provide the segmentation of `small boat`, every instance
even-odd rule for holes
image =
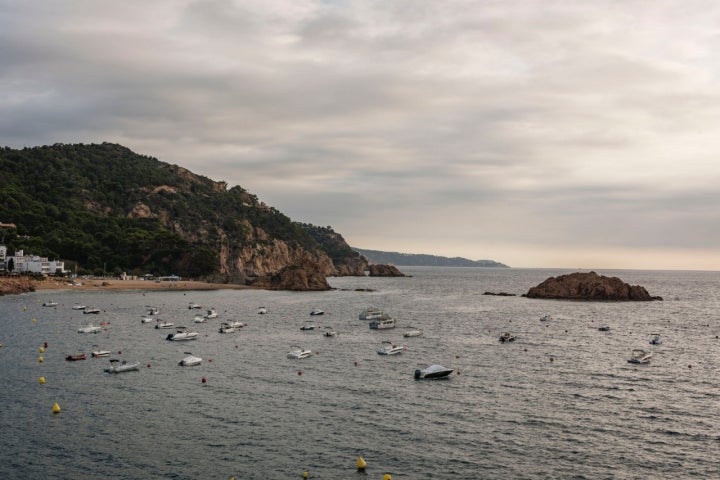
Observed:
[[[267,308],[263,306],[259,307],[257,313],[262,315],[263,314],[267,314]]]
[[[246,324],[240,321],[227,321],[229,322],[225,322],[230,326],[236,328],[241,328],[245,326],[246,326]]]
[[[84,353],[77,353],[79,354],[71,355],[67,355],[66,358],[67,361],[72,361],[85,360],[86,358],[86,354]]]
[[[325,312],[321,309],[316,307],[311,310],[310,315],[315,316],[319,315],[323,315]]]
[[[101,309],[88,307],[83,310],[83,314],[99,314],[100,312],[100,310]]]
[[[201,364],[202,360],[202,358],[198,357],[192,355],[191,352],[184,352],[187,356],[182,359],[179,363],[180,366],[193,366]]]
[[[158,315],[160,312],[159,308],[151,306],[146,306],[147,310],[146,316],[151,316]]]
[[[219,329],[219,333],[232,333],[236,331],[236,327],[230,325],[229,323],[224,322],[220,325]]]
[[[299,346],[292,346],[290,350],[287,355],[288,358],[300,359],[308,357],[312,355],[312,351],[303,348]]]
[[[540,318],[540,321],[544,322],[553,320],[553,318],[552,316],[548,314],[549,315],[545,315]]]
[[[405,337],[418,337],[423,335],[423,330],[416,328],[411,328],[411,329],[404,332],[403,335]]]
[[[141,317],[141,323],[149,323],[153,321],[154,320],[156,320],[150,316],[145,316]]]
[[[168,322],[157,319],[155,327],[157,329],[164,329],[173,328],[174,326],[173,322]]]
[[[84,310],[88,308],[86,305],[79,304],[75,304],[75,305],[71,307],[74,310]]]
[[[605,332],[610,331],[610,327],[608,326],[600,326],[602,327],[598,327],[598,331],[602,331]]]
[[[95,326],[91,324],[86,326],[78,328],[78,333],[96,333],[101,331],[103,327],[97,326]]]
[[[47,301],[42,304],[43,307],[54,307],[58,306],[58,302],[52,301]]]
[[[314,325],[304,325],[300,327],[300,330],[307,331],[313,330],[317,327]]]
[[[110,359],[111,366],[103,371],[110,373],[121,373],[131,371],[139,371],[140,366],[140,362],[128,363],[124,360],[121,362],[116,359]]]
[[[104,357],[109,356],[111,352],[106,350],[100,350],[97,345],[93,345],[96,349],[91,352],[91,356],[94,358]]]
[[[645,364],[649,363],[653,355],[653,354],[644,350],[640,349],[634,349],[631,354],[631,358],[627,361],[630,363],[639,364]]]
[[[389,315],[384,312],[381,317],[374,320],[369,323],[369,328],[378,330],[396,328],[395,320]]]
[[[191,303],[188,305],[188,309],[201,309],[202,307],[202,306],[196,303]]]
[[[383,315],[383,311],[374,307],[368,307],[359,314],[359,319],[361,320],[370,321],[380,319]]]
[[[217,312],[213,309],[208,309],[205,315],[203,316],[207,319],[212,319],[217,317],[218,316]]]
[[[337,335],[337,332],[331,327],[325,327],[325,331],[323,332],[323,336],[328,337],[333,337]]]
[[[434,364],[422,369],[415,370],[414,377],[416,380],[421,379],[434,379],[447,378],[454,370],[442,366],[437,364]]]
[[[199,333],[190,331],[185,327],[177,327],[176,332],[167,335],[166,340],[173,341],[185,341],[197,339]]]
[[[499,337],[499,341],[502,343],[514,342],[516,339],[516,337],[508,332],[505,332]]]
[[[394,355],[402,353],[405,349],[405,346],[396,345],[389,341],[383,341],[381,347],[377,351],[378,354],[383,355]]]
[[[652,337],[649,343],[652,345],[660,345],[662,344],[662,340],[660,336],[660,334],[653,333],[652,336]]]
[[[200,315],[196,316],[195,316],[193,320],[194,323],[206,323],[207,321],[207,319],[203,316],[198,316]]]

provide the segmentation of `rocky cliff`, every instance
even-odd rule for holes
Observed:
[[[525,296],[529,298],[553,299],[588,300],[619,301],[641,301],[662,300],[662,297],[651,296],[644,287],[637,285],[630,285],[615,277],[605,277],[594,272],[584,273],[577,272],[570,274],[548,278],[536,287],[531,287]]]

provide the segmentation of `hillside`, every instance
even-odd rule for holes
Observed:
[[[397,266],[436,266],[459,267],[491,267],[510,268],[506,265],[492,260],[471,260],[460,257],[450,257],[436,256],[424,254],[411,254],[395,252],[387,252],[381,251],[352,248],[357,252],[364,257],[371,263],[396,265]]]
[[[239,186],[228,189],[226,183],[197,175],[181,167],[138,154],[120,145],[104,143],[46,146],[21,149],[0,148],[0,170],[4,178],[0,185],[0,223],[14,223],[16,228],[1,228],[0,233],[10,252],[17,250],[66,261],[80,273],[176,274],[186,277],[247,284],[257,277],[272,276],[289,267],[300,268],[321,276],[338,275],[362,275],[368,263],[347,245],[342,237],[330,229],[297,223]],[[322,245],[332,249],[329,255]]]

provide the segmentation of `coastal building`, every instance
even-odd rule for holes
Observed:
[[[2,270],[7,272],[22,273],[34,273],[46,275],[62,274],[66,273],[63,261],[50,260],[46,257],[42,257],[35,255],[25,255],[23,250],[16,251],[14,255],[7,255],[7,248],[4,246],[0,246],[0,261],[2,265]]]

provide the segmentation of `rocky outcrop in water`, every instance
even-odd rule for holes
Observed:
[[[548,278],[536,287],[531,287],[525,296],[529,298],[610,301],[642,301],[663,300],[657,296],[651,296],[644,287],[637,285],[629,285],[618,278],[599,275],[595,272],[583,273],[577,272],[570,274]]]
[[[368,266],[369,276],[378,277],[403,277],[406,275],[401,272],[393,265],[372,264]]]

